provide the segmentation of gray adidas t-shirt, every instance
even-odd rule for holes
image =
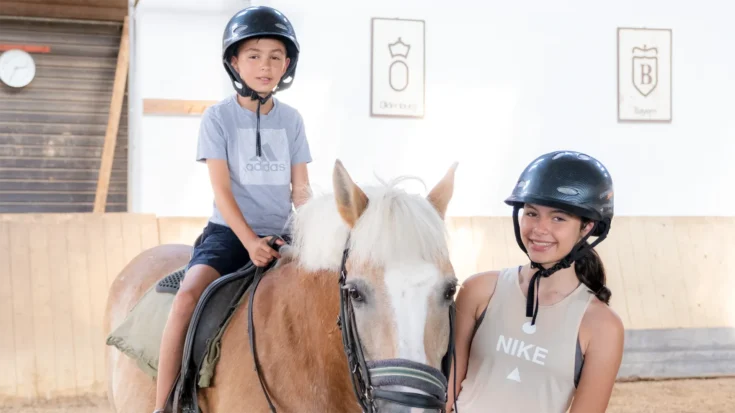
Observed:
[[[291,165],[312,161],[301,115],[296,109],[273,98],[274,108],[267,114],[261,114],[260,123],[261,145],[261,158],[256,157],[256,113],[240,107],[235,94],[208,108],[202,116],[196,160],[203,163],[208,159],[227,159],[233,195],[248,225],[259,235],[283,234],[287,233],[286,223],[292,210],[291,187]],[[210,222],[228,226],[214,202]]]

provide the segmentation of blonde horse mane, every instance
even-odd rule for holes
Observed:
[[[369,200],[368,206],[351,231],[339,214],[333,193],[313,196],[296,211],[291,221],[293,240],[292,258],[303,268],[309,271],[338,271],[349,233],[350,257],[357,262],[378,266],[399,260],[422,260],[439,263],[449,261],[447,233],[444,221],[426,198],[398,188],[397,184],[408,178],[404,177],[379,185],[362,188]]]

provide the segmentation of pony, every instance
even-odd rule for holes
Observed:
[[[417,377],[447,389],[445,378],[437,374],[451,348],[451,316],[458,282],[450,259],[444,215],[453,193],[456,162],[425,197],[398,188],[398,180],[363,188],[356,185],[341,162],[336,160],[333,171],[333,194],[314,196],[296,210],[290,222],[293,244],[282,247],[282,257],[262,278],[253,301],[253,326],[257,333],[257,359],[272,404],[278,412],[320,413],[444,411],[444,406],[424,410],[414,397],[429,397],[427,387],[416,383]],[[248,339],[247,297],[234,314],[221,339],[221,353],[212,386],[198,390],[199,409],[204,413],[271,412],[254,367]],[[184,245],[159,245],[137,255],[119,274],[111,285],[105,315],[106,333],[118,325],[150,286],[188,261],[192,247]],[[108,400],[116,413],[153,412],[156,382],[142,372],[133,360],[111,346],[106,347]]]

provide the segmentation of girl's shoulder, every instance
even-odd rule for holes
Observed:
[[[495,291],[501,271],[489,271],[477,273],[470,276],[462,283],[460,290],[457,296],[457,307],[471,308],[475,313],[475,317],[479,317],[482,312],[487,306]]]
[[[623,338],[624,334],[624,325],[622,320],[618,314],[608,305],[601,301],[597,297],[593,296],[583,316],[580,327],[580,341],[583,348],[587,348],[591,340],[595,340],[611,342],[617,342]]]
[[[623,325],[622,320],[619,316],[610,306],[599,299],[595,296],[593,296],[585,312],[582,322],[584,324],[588,324],[592,326],[598,325],[608,327],[617,327],[622,328]]]

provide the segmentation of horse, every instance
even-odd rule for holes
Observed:
[[[221,355],[211,387],[197,389],[199,409],[204,413],[270,412],[272,407],[278,412],[320,413],[444,411],[447,386],[446,358],[452,343],[452,313],[457,283],[449,253],[445,214],[453,193],[456,162],[426,196],[409,193],[398,186],[399,179],[362,188],[354,182],[340,160],[336,159],[332,176],[333,194],[313,195],[294,212],[289,224],[292,231],[292,244],[282,247],[280,260],[264,274],[257,289],[252,310],[258,361],[269,399],[261,388],[248,341],[247,301],[238,307],[221,339]],[[108,333],[119,324],[148,288],[169,273],[187,263],[192,249],[185,245],[160,245],[139,253],[117,276],[110,287],[104,325]],[[154,409],[155,380],[144,374],[132,359],[109,345],[106,349],[108,400],[116,413],[150,412]],[[443,386],[444,395],[430,386]]]

